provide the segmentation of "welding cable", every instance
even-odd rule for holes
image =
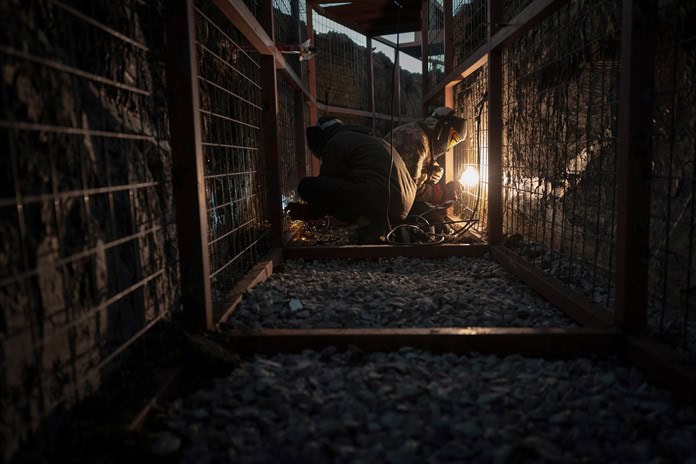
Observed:
[[[407,219],[412,218],[415,220],[415,224],[407,223],[398,225],[392,229],[390,231],[385,237],[387,243],[395,245],[401,245],[405,243],[395,239],[394,236],[397,230],[403,229],[409,231],[429,237],[427,242],[419,242],[409,243],[409,245],[416,245],[420,246],[427,245],[433,245],[441,243],[445,240],[444,236],[440,234],[431,233],[429,229],[432,224],[423,216],[436,208],[433,208],[417,216],[408,216]],[[435,236],[436,240],[431,239]]]
[[[399,2],[395,0],[392,2],[397,6],[396,17],[396,40],[395,55],[393,67],[392,80],[391,110],[390,121],[390,167],[388,176],[387,189],[388,191],[386,217],[388,235],[392,232],[392,228],[389,216],[391,200],[391,185],[392,181],[391,177],[394,166],[393,129],[394,131],[395,94],[397,90],[396,85],[396,78],[398,70],[398,65],[400,38],[400,12],[401,6]]]
[[[424,232],[421,228],[416,225],[410,224],[399,224],[392,229],[385,237],[387,243],[395,245],[403,245],[404,243],[395,239],[394,236],[397,231],[402,229],[411,231],[422,234],[428,237],[430,241],[424,242],[420,242],[408,243],[408,245],[421,246],[429,246],[441,243],[445,240],[444,236],[428,232]],[[436,240],[430,240],[432,237],[436,237]]]

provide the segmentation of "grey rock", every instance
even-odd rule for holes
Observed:
[[[151,447],[152,453],[158,456],[168,456],[172,454],[177,452],[180,448],[181,444],[181,439],[177,436],[166,432],[159,435],[159,436],[156,440]]]

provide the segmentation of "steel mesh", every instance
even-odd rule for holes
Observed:
[[[208,239],[214,310],[226,309],[231,297],[230,292],[238,280],[266,255],[269,249],[269,219],[264,153],[261,145],[262,95],[259,56],[246,39],[211,2],[197,2],[195,27],[200,101],[201,134],[205,164],[205,181],[208,210]]]
[[[615,270],[616,188],[616,134],[620,12],[616,1],[571,1],[504,50],[504,83],[503,186],[504,232],[523,255],[539,268],[605,306],[613,307]]]
[[[486,43],[488,27],[487,26],[487,10],[488,2],[485,0],[453,0],[453,22],[452,20],[453,31],[454,67],[464,61],[468,56]]]
[[[444,42],[444,17],[443,0],[430,0],[428,5],[428,51],[427,76],[424,76],[427,80],[428,87],[433,87],[443,80],[445,69]]]
[[[488,128],[487,105],[484,99],[487,89],[488,76],[487,67],[483,66],[456,85],[454,89],[455,108],[460,116],[466,120],[467,136],[465,140],[454,147],[454,166],[453,177],[458,180],[467,168],[474,169],[478,176],[478,182],[474,185],[465,185],[463,192],[459,200],[455,202],[454,213],[463,220],[475,220],[468,229],[483,235],[487,231],[488,193]],[[461,223],[466,227],[470,223]]]
[[[696,36],[693,26],[696,15],[696,1],[663,1],[659,3],[655,80],[654,128],[653,135],[653,166],[651,184],[649,301],[648,322],[650,331],[674,345],[680,346],[693,356],[696,351],[696,250],[696,215],[694,201],[696,190],[696,51]]]
[[[0,428],[5,454],[55,408],[68,406],[99,385],[116,366],[121,353],[175,307],[177,276],[175,251],[168,140],[163,68],[158,60],[164,43],[161,12],[158,2],[145,4],[128,0],[107,3],[35,0],[28,2],[4,2],[0,9],[0,16],[12,18],[0,34],[4,78],[1,85],[0,140],[4,148],[0,197],[0,275],[2,403],[3,424]]]
[[[364,110],[368,109],[369,92],[367,74],[367,60],[366,37],[321,15],[315,11],[313,15],[313,23],[315,42],[318,52],[316,56],[317,90],[317,100],[327,105]]]

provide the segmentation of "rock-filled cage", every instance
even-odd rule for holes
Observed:
[[[164,1],[7,0],[1,3],[0,230],[0,456],[1,462],[156,456],[179,462],[539,462],[696,462],[696,33],[695,0],[384,0],[343,2],[306,0],[180,0]],[[452,107],[465,122],[465,138],[439,158],[444,182],[462,182],[461,193],[446,211],[451,230],[434,240],[385,240],[377,245],[354,245],[354,229],[331,220],[295,221],[286,212],[303,177],[319,175],[321,162],[307,149],[305,129],[327,114],[384,138],[400,124],[417,123],[441,106]]]

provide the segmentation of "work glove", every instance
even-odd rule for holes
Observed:
[[[288,214],[292,220],[296,220],[307,221],[315,218],[315,216],[311,213],[309,205],[305,203],[289,202],[285,209]]]
[[[454,180],[449,182],[445,185],[444,192],[444,196],[443,201],[457,201],[460,197],[463,190],[462,184],[458,180]]]
[[[441,167],[437,165],[433,165],[428,168],[428,181],[434,183],[432,184],[437,184],[441,179],[443,175],[444,171]]]

